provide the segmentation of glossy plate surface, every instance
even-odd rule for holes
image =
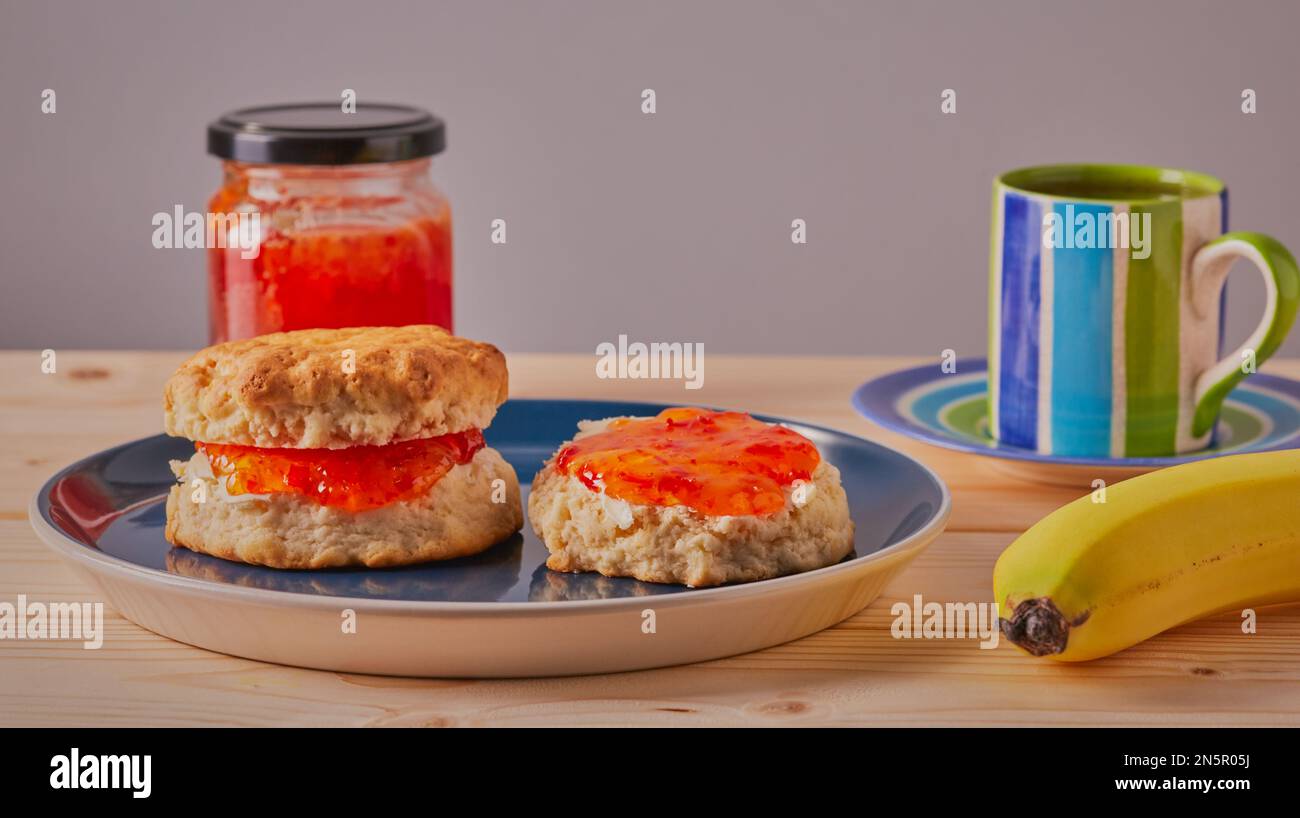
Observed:
[[[894,450],[835,431],[788,422],[818,445],[823,457],[839,467],[857,528],[855,553],[835,567],[756,583],[697,589],[588,574],[561,574],[545,569],[546,550],[530,529],[471,558],[402,568],[286,571],[241,564],[170,547],[163,538],[164,497],[172,482],[167,460],[188,458],[190,442],[158,435],[89,456],[52,477],[33,500],[32,523],[43,539],[101,589],[114,607],[144,627],[202,647],[270,661],[341,670],[412,675],[551,675],[649,667],[728,655],[793,639],[842,620],[870,602],[883,584],[941,530],[949,509],[948,489],[926,468]],[[582,419],[654,414],[665,407],[657,404],[513,399],[504,405],[485,437],[518,471],[527,502],[528,480]],[[339,623],[346,610],[357,615],[357,633],[343,633]]]

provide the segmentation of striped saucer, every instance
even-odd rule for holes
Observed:
[[[856,390],[851,401],[858,412],[886,429],[938,446],[998,459],[1004,470],[1038,482],[1088,485],[1094,478],[1118,479],[1162,467],[1223,455],[1300,447],[1300,381],[1269,374],[1254,374],[1235,389],[1225,401],[1212,445],[1205,450],[1176,456],[1128,458],[1095,458],[1048,455],[993,440],[988,431],[987,366],[984,358],[958,360],[955,373],[944,373],[937,363],[890,373],[865,383]]]

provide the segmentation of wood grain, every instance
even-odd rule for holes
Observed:
[[[1242,634],[1235,614],[1188,624],[1114,657],[1074,667],[1033,659],[1006,645],[984,651],[976,640],[893,640],[890,605],[919,593],[929,602],[988,600],[992,567],[1000,550],[1035,520],[1083,492],[1012,481],[978,458],[932,448],[880,430],[853,413],[847,397],[863,379],[919,360],[870,358],[708,357],[705,388],[688,392],[674,382],[598,380],[591,356],[512,355],[510,361],[514,396],[599,398],[710,404],[798,418],[881,441],[914,456],[937,471],[954,491],[954,510],[948,530],[865,611],[829,631],[765,651],[697,665],[644,672],[567,679],[459,681],[367,677],[282,667],[218,655],[156,636],[108,612],[104,648],[90,652],[71,642],[0,641],[0,724],[5,725],[808,725],[1140,725],[1300,725],[1300,606],[1262,609],[1255,635]],[[59,352],[57,374],[42,375],[38,351],[0,352],[0,600],[12,601],[20,593],[46,601],[94,600],[93,591],[74,578],[38,541],[25,520],[28,499],[54,470],[98,449],[159,431],[161,385],[183,353]],[[1300,362],[1286,361],[1265,369],[1300,376]]]

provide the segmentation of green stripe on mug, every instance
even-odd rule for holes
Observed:
[[[1125,417],[1124,450],[1113,454],[1130,457],[1159,456],[1175,452],[1179,394],[1180,325],[1179,314],[1183,236],[1182,202],[1175,200],[1131,206],[1130,212],[1150,225],[1146,258],[1129,257],[1124,315]]]

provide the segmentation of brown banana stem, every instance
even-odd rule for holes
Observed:
[[[1066,650],[1071,624],[1049,597],[1024,600],[1016,606],[1010,619],[1000,620],[1002,635],[1034,656],[1058,654]]]

